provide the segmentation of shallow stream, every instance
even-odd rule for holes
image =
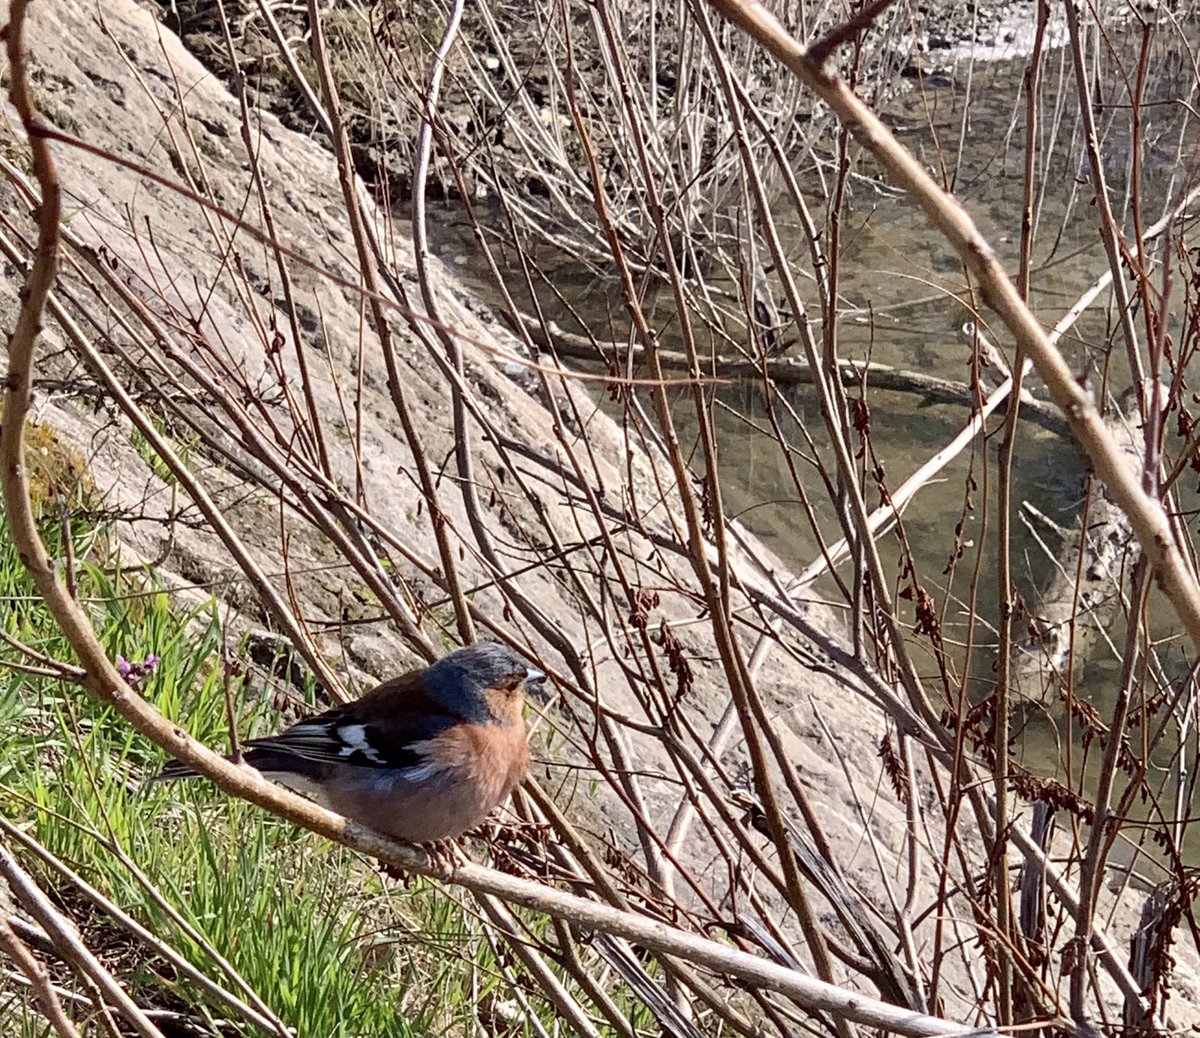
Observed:
[[[967,383],[971,351],[959,334],[964,321],[979,321],[1008,355],[1011,340],[990,314],[972,312],[961,265],[945,241],[906,198],[857,178],[849,194],[841,257],[839,350],[843,357],[873,361]],[[882,113],[897,134],[936,175],[942,174],[1011,272],[1017,268],[1024,168],[1023,56],[973,62],[969,54],[950,55],[946,71],[887,102]],[[1042,322],[1051,327],[1108,266],[1099,232],[1066,49],[1049,50],[1044,77],[1031,301]],[[725,506],[798,571],[818,554],[778,443],[752,427],[765,424],[761,390],[748,382],[721,389],[716,410]],[[1154,223],[1197,171],[1197,132],[1180,98],[1195,100],[1196,70],[1178,36],[1162,31],[1155,38],[1143,133],[1143,224]],[[979,442],[914,499],[903,518],[923,581],[940,599],[954,527],[962,519],[968,544],[984,536],[980,513],[963,514],[968,471],[982,484],[984,471]],[[913,395],[869,389],[872,440],[893,488],[954,437],[969,417],[965,407],[923,404]],[[1015,467],[1014,502],[1028,501],[1052,520],[1069,526],[1078,515],[1087,466],[1071,441],[1024,422]],[[1106,174],[1118,216],[1130,227],[1126,188],[1131,168],[1124,81],[1136,62],[1140,33],[1127,29],[1112,32],[1095,112],[1105,138]],[[1125,390],[1130,380],[1115,320],[1101,303],[1082,318],[1061,345],[1076,371],[1109,369],[1113,392]],[[556,288],[602,333],[623,310],[618,287],[565,262],[555,275]],[[1054,565],[1029,531],[1018,523],[1015,562],[1020,593],[1032,602]],[[1048,718],[1027,729],[1022,751],[1035,770],[1052,773],[1063,749]],[[1102,714],[1115,692],[1117,662],[1103,651],[1077,678],[1077,687],[1093,688]],[[473,248],[463,228],[440,223],[440,253],[470,277]],[[986,626],[996,618],[994,548],[983,551],[977,614]],[[789,403],[819,447],[825,439],[812,392],[802,386],[789,392]],[[986,695],[994,681],[989,633],[976,633],[972,691]],[[665,346],[674,348],[669,292],[649,306]],[[807,245],[781,205],[780,219],[799,267],[807,267]],[[975,555],[969,547],[951,594],[965,595]],[[825,495],[814,493],[827,539],[838,534]],[[995,452],[999,435],[988,440],[989,506],[994,510]],[[676,410],[682,436],[696,435],[689,400]],[[966,607],[960,603],[947,610],[947,640],[955,638]],[[1173,634],[1174,618],[1159,613],[1156,634]],[[550,297],[542,300],[552,318],[561,307]],[[1043,526],[1037,533],[1056,547],[1055,534]],[[1045,396],[1037,378],[1027,383],[1035,395]],[[797,447],[804,443],[793,425],[789,431]],[[895,554],[894,538],[886,538],[884,549]],[[488,294],[481,270],[474,281]]]

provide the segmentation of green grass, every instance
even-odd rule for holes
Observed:
[[[207,782],[147,783],[164,761],[160,751],[79,690],[4,666],[16,653],[0,649],[0,811],[219,983],[234,990],[234,982],[164,912],[153,893],[167,900],[298,1035],[324,1038],[471,1033],[476,1003],[499,984],[493,954],[473,918],[445,894],[415,881],[409,891],[381,878],[359,856],[217,793]],[[187,613],[157,587],[152,573],[115,577],[85,558],[88,549],[108,542],[81,523],[72,532],[79,551],[79,593],[111,658],[143,659],[153,652],[162,659],[139,689],[169,717],[215,748],[227,745],[218,611],[213,602]],[[71,909],[85,937],[143,1005],[228,1020],[231,1012],[111,924],[103,914],[81,910],[83,903],[57,874],[14,846],[25,867]],[[53,657],[70,660],[70,651],[37,599],[8,539],[0,532],[0,614],[7,633]],[[0,1034],[47,1035],[46,1022],[25,1006],[24,992],[0,979]],[[243,736],[276,728],[280,721],[268,704],[244,694],[239,723]],[[58,971],[55,979],[72,988],[73,979]]]
[[[167,484],[172,486],[176,481],[174,472],[162,459],[139,429],[135,427],[129,430],[130,442],[150,470]],[[194,454],[199,444],[199,437],[193,434],[182,440],[173,437],[163,422],[155,420],[154,424],[158,433],[169,442],[177,457],[186,464]]]

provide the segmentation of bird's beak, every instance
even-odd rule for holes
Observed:
[[[535,684],[543,682],[547,679],[547,675],[542,671],[533,667],[527,667],[526,680],[526,684]]]

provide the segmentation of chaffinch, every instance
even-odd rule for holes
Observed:
[[[390,836],[415,844],[453,839],[479,824],[522,781],[528,769],[529,755],[522,705],[525,683],[544,681],[546,676],[506,646],[485,641],[452,652],[431,666],[387,680],[356,701],[299,722],[277,735],[248,741],[242,759],[271,779],[315,799],[321,805]],[[193,769],[178,761],[168,763],[158,778],[171,779],[195,776]]]

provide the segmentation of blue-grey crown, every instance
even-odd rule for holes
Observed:
[[[527,659],[507,646],[494,642],[479,642],[453,651],[430,666],[425,673],[424,682],[429,694],[446,706],[463,716],[484,721],[490,715],[485,696],[488,689],[499,687],[515,674],[524,674],[526,682],[545,680],[545,674],[534,667]]]

